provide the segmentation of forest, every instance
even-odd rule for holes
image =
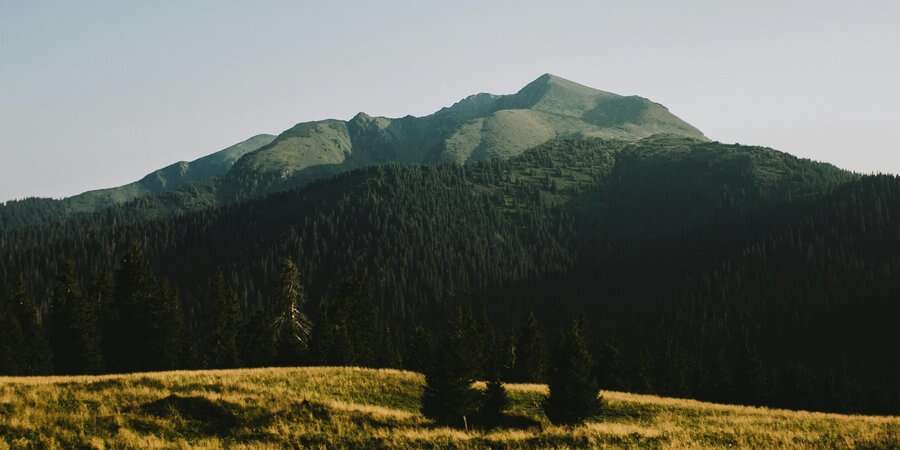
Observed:
[[[0,374],[67,374],[296,365],[355,365],[428,371],[450,313],[465,331],[464,355],[480,380],[497,371],[508,381],[544,381],[559,329],[578,317],[593,358],[593,375],[600,388],[744,404],[839,412],[900,414],[900,357],[893,347],[900,337],[900,178],[886,175],[863,176],[768,149],[661,136],[634,142],[577,138],[559,138],[514,158],[459,165],[387,165],[357,170],[266,196],[209,208],[202,186],[145,198],[99,212],[60,220],[36,198],[0,207]]]

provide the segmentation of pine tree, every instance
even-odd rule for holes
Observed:
[[[132,243],[121,259],[115,275],[113,300],[105,309],[102,317],[103,343],[104,352],[108,367],[114,372],[133,372],[153,369],[147,363],[153,352],[151,323],[147,320],[150,315],[149,306],[154,300],[156,283],[147,261],[140,246]]]
[[[510,401],[507,393],[498,375],[488,381],[480,409],[479,414],[483,425],[490,427],[501,425],[504,414],[504,410],[508,407]]]
[[[478,393],[472,388],[474,369],[465,347],[466,338],[463,334],[463,312],[458,312],[448,326],[439,343],[439,350],[433,356],[432,364],[425,372],[426,384],[421,400],[421,413],[440,424],[457,427],[468,427],[468,419],[474,414],[477,405]]]
[[[595,370],[598,386],[603,389],[612,390],[619,390],[623,388],[621,376],[620,355],[619,350],[609,343],[604,341],[600,344],[596,359]]]
[[[17,278],[12,299],[13,303],[11,310],[17,319],[23,342],[19,349],[18,361],[23,374],[34,375],[44,375],[52,373],[52,352],[45,331],[40,322],[37,308],[25,285],[24,277],[20,275]]]
[[[19,375],[24,373],[20,359],[25,342],[24,341],[21,327],[12,307],[5,298],[0,297],[0,374],[5,375]]]
[[[403,364],[403,368],[407,370],[424,373],[431,364],[432,351],[431,348],[431,337],[425,328],[421,326],[415,326],[406,338],[402,356]]]
[[[765,391],[764,384],[765,386],[762,364],[758,354],[748,339],[744,339],[743,343],[739,344],[735,353],[734,366],[734,390],[735,400],[743,404],[751,405],[760,404],[764,399]]]
[[[597,413],[600,408],[599,391],[595,377],[591,374],[593,363],[584,341],[580,323],[576,322],[563,332],[552,358],[548,383],[550,394],[544,403],[544,410],[548,418],[555,424],[570,425],[579,423]]]
[[[355,275],[344,282],[341,295],[345,297],[349,305],[346,328],[351,340],[353,351],[353,364],[370,367],[376,365],[378,354],[387,349],[375,347],[385,344],[382,340],[383,335],[379,330],[378,315],[374,303],[365,294],[365,278],[360,275]]]
[[[481,424],[487,427],[494,427],[501,424],[504,416],[504,411],[508,406],[510,401],[507,393],[500,379],[500,375],[504,365],[507,353],[502,346],[496,345],[491,345],[492,350],[487,360],[487,367],[485,368],[489,376],[486,388],[481,400],[481,404],[479,410],[479,417]],[[497,338],[493,336],[492,341],[496,343]]]
[[[308,349],[312,325],[304,310],[305,304],[304,292],[298,267],[292,261],[287,259],[283,261],[279,277],[278,289],[274,309],[274,314],[271,326],[273,330],[273,343],[275,363],[279,365],[298,365]]]
[[[381,368],[402,368],[402,357],[396,343],[396,339],[395,334],[390,327],[384,327],[379,334],[380,339],[375,352],[374,367]]]
[[[269,315],[263,311],[255,311],[250,317],[242,326],[238,341],[240,350],[241,362],[248,367],[261,367],[273,365],[275,360],[274,339],[272,325]]]
[[[160,284],[153,302],[150,306],[151,319],[150,342],[152,359],[149,363],[153,370],[172,370],[180,367],[184,358],[185,346],[183,339],[184,332],[182,310],[178,294],[167,280],[161,280]]]
[[[518,334],[515,348],[514,381],[521,382],[544,382],[545,378],[545,347],[543,337],[538,323],[533,313],[528,316],[526,323],[523,325]]]
[[[210,282],[208,292],[207,306],[208,310],[205,335],[206,341],[205,349],[208,356],[206,364],[209,368],[233,368],[239,366],[239,354],[237,344],[239,306],[237,297],[228,285],[223,272],[219,271]]]
[[[68,374],[89,374],[100,373],[102,369],[102,356],[98,331],[98,318],[97,309],[91,300],[85,297],[78,282],[73,261],[67,261],[58,278],[54,293],[51,318],[54,361],[57,373]]]

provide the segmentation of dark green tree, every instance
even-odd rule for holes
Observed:
[[[152,325],[148,319],[151,315],[149,306],[155,301],[156,282],[142,248],[136,244],[131,244],[121,258],[114,282],[114,292],[112,302],[104,310],[102,316],[103,346],[108,368],[115,372],[128,372],[152,370],[153,366],[149,363],[153,356]]]
[[[390,327],[385,327],[379,331],[379,341],[373,353],[375,358],[373,366],[379,368],[402,368],[402,356],[396,343],[397,341],[396,335]]]
[[[575,322],[563,332],[553,354],[548,378],[549,396],[544,403],[544,410],[548,418],[555,424],[570,425],[580,423],[598,412],[601,404],[596,379],[592,374],[593,362],[585,343],[580,322]]]
[[[229,368],[238,367],[240,363],[237,342],[237,337],[239,329],[239,314],[240,310],[237,297],[226,281],[224,273],[219,271],[209,283],[207,303],[207,319],[205,329],[205,348],[207,356],[206,365],[211,368]]]
[[[515,350],[515,360],[513,372],[514,377],[513,381],[522,382],[534,382],[539,383],[545,381],[545,364],[546,359],[543,335],[537,320],[533,313],[531,313],[517,335]]]
[[[14,291],[12,297],[11,313],[15,315],[21,331],[22,344],[19,348],[18,363],[23,374],[34,375],[44,375],[52,373],[52,351],[48,342],[45,330],[40,321],[38,309],[34,301],[26,287],[24,277],[20,275],[16,279]]]
[[[14,313],[14,309],[4,297],[0,297],[0,374],[7,375],[18,375],[22,374],[26,371],[22,366],[20,359],[24,345],[23,333],[18,319]]]
[[[148,345],[150,351],[148,364],[155,370],[172,370],[180,367],[184,359],[185,350],[183,317],[181,304],[178,294],[167,280],[162,279],[153,302],[149,307],[151,320],[150,327],[150,338]]]
[[[424,373],[431,364],[432,351],[431,346],[431,337],[427,330],[421,326],[414,326],[406,337],[404,345],[402,357],[403,361],[403,368],[407,370]]]
[[[620,390],[624,388],[622,380],[621,358],[619,350],[608,342],[604,341],[600,343],[598,351],[596,354],[595,372],[599,387],[608,390]]]
[[[501,424],[504,416],[504,411],[508,406],[510,401],[508,394],[501,381],[501,373],[504,367],[507,353],[502,345],[496,345],[498,339],[493,336],[491,350],[487,359],[486,371],[489,375],[485,391],[482,397],[479,409],[479,418],[481,425],[491,428]]]
[[[752,405],[761,404],[765,398],[765,379],[761,360],[754,346],[750,343],[748,339],[744,339],[742,343],[738,345],[734,358],[733,381],[734,399],[743,404]]]
[[[56,372],[64,374],[91,374],[100,373],[104,367],[98,329],[98,318],[97,305],[84,295],[77,277],[74,263],[67,260],[58,276],[55,288],[51,313],[51,335]]]
[[[281,269],[279,274],[278,287],[272,324],[275,363],[279,365],[295,365],[299,364],[308,350],[312,324],[304,310],[305,306],[305,296],[299,270],[292,260],[285,259],[282,263]]]
[[[475,369],[471,364],[471,358],[465,353],[469,350],[465,346],[467,339],[463,334],[464,313],[459,311],[451,320],[438,343],[438,349],[433,356],[432,363],[425,373],[426,385],[421,398],[421,413],[439,424],[461,428],[468,426],[468,421],[477,410],[478,394],[472,386]]]
[[[504,416],[504,411],[508,406],[510,401],[506,390],[499,378],[499,375],[491,378],[487,384],[479,411],[480,420],[483,425],[487,427],[495,427],[501,424]]]
[[[271,315],[264,311],[256,311],[242,325],[238,340],[241,360],[244,365],[248,367],[261,367],[273,365],[275,360],[275,348],[274,336],[272,324]]]

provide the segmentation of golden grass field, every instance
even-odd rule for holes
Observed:
[[[433,426],[417,412],[424,377],[410,372],[353,368],[283,368],[138,374],[119,376],[22,378],[0,378],[0,449],[15,448],[201,448],[205,449],[334,448],[848,448],[900,448],[900,418],[837,415],[711,404],[695,401],[604,391],[604,414],[585,424],[574,428],[552,427],[542,413],[539,404],[546,392],[544,385],[507,385],[512,401],[510,412],[542,422],[543,428],[464,431]],[[188,399],[172,402],[172,395]]]

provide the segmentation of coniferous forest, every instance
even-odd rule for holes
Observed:
[[[351,365],[404,368],[429,373],[436,367],[465,368],[465,377],[483,380],[551,383],[563,397],[573,385],[734,403],[841,412],[900,414],[900,326],[900,177],[884,175],[863,176],[768,149],[661,136],[633,142],[578,138],[558,138],[510,159],[446,165],[385,165],[359,169],[301,186],[294,186],[220,205],[209,201],[202,185],[147,197],[94,213],[62,218],[51,202],[31,198],[0,208],[0,374],[70,374],[293,365]],[[563,347],[575,361],[590,362],[592,371],[559,372]],[[463,393],[458,408],[473,408]]]

